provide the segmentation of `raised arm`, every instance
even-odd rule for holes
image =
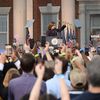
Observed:
[[[35,85],[34,85],[32,90],[30,96],[29,100],[38,100],[39,98],[41,86],[44,73],[45,69],[44,65],[40,63],[40,64],[37,65],[35,70],[37,75],[37,79]]]
[[[70,100],[69,93],[67,87],[65,83],[65,80],[62,78],[60,78],[59,81],[60,81],[60,85],[61,95],[61,100]]]
[[[53,60],[48,50],[49,50],[49,43],[47,42],[45,46],[44,50],[46,53],[47,60],[49,61]]]

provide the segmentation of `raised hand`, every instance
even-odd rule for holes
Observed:
[[[49,42],[46,42],[44,50],[47,51],[49,50]]]
[[[38,78],[43,78],[45,70],[45,66],[41,63],[40,63],[36,65],[35,71],[37,75]]]
[[[0,57],[0,63],[4,64],[5,63],[7,58],[6,57],[4,54],[1,54]]]
[[[61,53],[66,52],[66,45],[63,43],[60,44],[61,49]]]
[[[54,71],[55,69],[55,74],[62,74],[62,69],[63,65],[62,67],[62,61],[57,58],[55,60],[55,64]]]

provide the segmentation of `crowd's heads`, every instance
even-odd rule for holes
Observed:
[[[35,61],[35,60],[32,54],[26,53],[24,54],[23,55],[21,59],[21,67],[24,72],[28,72],[27,73],[32,71],[33,69],[34,71]]]
[[[66,72],[68,64],[68,61],[63,57],[59,57],[59,56],[55,58],[55,66],[54,70],[57,70],[55,71],[60,70],[62,70],[60,71],[64,74]]]
[[[50,68],[53,69],[55,64],[55,62],[53,61],[45,61],[45,64],[46,68]]]
[[[100,87],[100,55],[95,55],[92,60],[92,61],[87,64],[88,78],[90,79],[88,79],[90,84],[93,86]]]

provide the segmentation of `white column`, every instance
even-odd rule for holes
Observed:
[[[74,25],[75,15],[75,0],[61,0],[62,8],[61,7],[62,12],[61,10],[62,14],[62,22],[66,22],[71,24]]]
[[[33,0],[27,0],[27,20],[32,20],[33,18]],[[33,27],[30,27],[29,29],[30,33],[30,37],[33,38]],[[33,24],[34,24],[34,23],[33,22]]]
[[[83,48],[85,47],[85,33],[86,35],[85,26],[85,4],[80,4],[79,7],[79,17],[81,25],[82,26],[80,30],[80,47]]]
[[[21,44],[25,42],[25,31],[26,17],[26,0],[14,0],[13,3],[13,21],[14,29],[13,34],[14,32],[14,37],[16,38],[18,43],[22,43]]]

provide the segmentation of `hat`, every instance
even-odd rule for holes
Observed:
[[[87,80],[86,76],[86,72],[84,71],[80,71],[79,69],[75,69],[70,72],[70,77],[71,83],[73,87],[79,89],[83,88],[86,84]]]

